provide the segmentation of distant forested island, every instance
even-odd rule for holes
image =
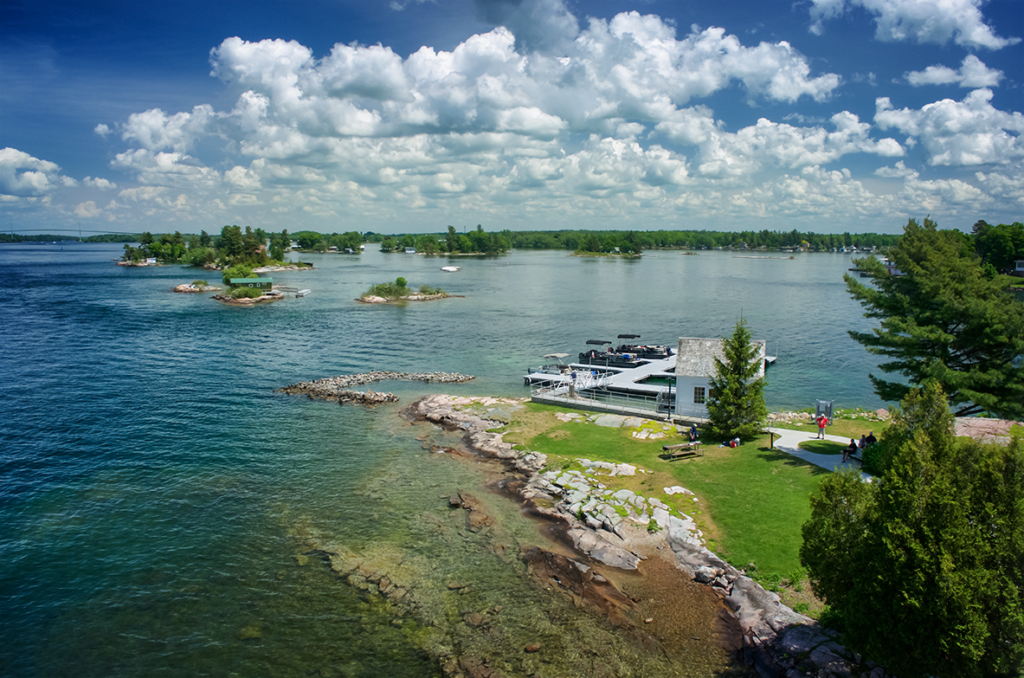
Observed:
[[[210,267],[236,263],[248,263],[258,266],[281,260],[288,249],[313,252],[334,251],[359,254],[364,243],[378,244],[381,252],[408,252],[444,255],[499,255],[512,249],[561,250],[582,254],[639,254],[647,250],[676,250],[790,251],[817,252],[886,250],[899,242],[903,234],[851,233],[823,233],[792,231],[747,230],[734,232],[699,230],[662,230],[652,231],[612,230],[510,231],[487,232],[481,225],[460,232],[450,224],[445,231],[434,233],[383,234],[371,231],[324,234],[309,230],[274,233],[248,227],[224,226],[219,235],[199,234],[109,234],[81,238],[82,242],[112,242],[139,243],[139,247],[126,246],[126,257],[136,259],[154,257],[162,263],[179,263]],[[1024,258],[1024,223],[991,225],[980,219],[962,237],[995,272],[1008,273],[1015,260]],[[0,242],[67,241],[67,236],[48,234],[30,235],[0,234]]]

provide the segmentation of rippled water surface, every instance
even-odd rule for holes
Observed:
[[[446,260],[400,255],[303,255],[318,271],[274,274],[277,282],[314,291],[311,296],[250,309],[225,307],[202,295],[173,295],[173,285],[212,275],[174,266],[128,269],[114,266],[118,245],[0,245],[0,373],[5,387],[0,446],[0,674],[12,676],[307,676],[438,676],[426,649],[459,641],[465,610],[503,609],[490,629],[493,644],[514,646],[540,637],[569,656],[575,643],[622,643],[620,657],[632,658],[629,642],[600,621],[532,587],[519,559],[499,556],[545,540],[514,504],[483,489],[490,479],[485,468],[424,451],[424,428],[404,425],[394,408],[345,407],[275,394],[274,389],[297,381],[377,369],[464,372],[479,377],[466,385],[380,384],[404,400],[432,391],[522,396],[522,372],[546,353],[581,351],[585,340],[638,332],[647,341],[673,344],[679,336],[728,335],[740,313],[780,360],[769,372],[768,401],[772,409],[810,406],[817,397],[847,405],[879,406],[866,376],[874,363],[845,331],[868,327],[840,279],[850,262],[840,255],[798,255],[796,259],[741,259],[722,253],[652,252],[638,261],[580,260],[560,252],[514,253],[501,258],[459,260],[461,273],[441,273]],[[423,611],[398,623],[384,601],[346,585],[310,549],[325,540],[387,563],[400,562],[421,581]],[[466,296],[428,304],[365,307],[353,301],[365,288],[400,276]],[[466,532],[439,497],[466,487],[479,491],[501,526],[484,534]],[[706,643],[688,649],[686,675],[711,675],[724,666],[721,653]],[[658,662],[637,656],[625,661],[634,675],[659,675]],[[472,593],[454,599],[444,584],[454,577],[479,581]],[[560,670],[567,675],[580,666],[570,658]]]

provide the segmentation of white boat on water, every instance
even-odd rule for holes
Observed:
[[[303,289],[295,293],[296,298],[303,297],[308,295],[312,292],[311,291],[310,289]]]
[[[456,272],[460,270],[460,267],[456,266],[443,266],[445,267],[441,267],[441,270],[445,272]]]

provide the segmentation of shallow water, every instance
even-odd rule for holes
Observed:
[[[172,295],[172,285],[211,275],[177,267],[130,269],[112,266],[120,247],[64,244],[0,246],[0,360],[6,396],[0,428],[0,673],[12,676],[264,675],[435,676],[437,643],[473,647],[483,636],[460,620],[465,609],[503,608],[485,630],[494,648],[541,641],[550,662],[538,668],[571,676],[587,657],[574,648],[593,642],[613,643],[626,668],[609,667],[622,675],[663,675],[656,654],[637,652],[627,637],[555,594],[534,588],[516,554],[528,544],[554,548],[512,502],[486,492],[491,468],[427,453],[418,437],[443,433],[401,423],[395,407],[345,407],[275,394],[274,388],[303,380],[376,369],[403,371],[459,371],[479,378],[461,386],[390,383],[375,385],[408,401],[425,392],[526,396],[520,375],[545,352],[578,352],[586,339],[640,332],[647,341],[673,343],[677,337],[727,335],[740,312],[780,360],[769,372],[768,405],[775,409],[813,405],[814,398],[834,398],[842,404],[878,406],[865,375],[874,363],[844,332],[867,327],[840,280],[849,261],[834,255],[806,255],[795,260],[734,258],[721,253],[649,253],[641,261],[579,260],[559,252],[517,253],[495,259],[460,259],[461,273],[441,274],[445,260],[368,252],[360,257],[303,254],[319,271],[273,274],[276,281],[313,290],[312,296],[251,309],[227,308],[201,295]],[[425,605],[398,625],[386,602],[339,579],[309,545],[326,541],[390,562],[398,558],[416,577]],[[358,305],[351,300],[371,285],[401,275],[414,284],[439,285],[466,298],[403,307]],[[468,488],[487,503],[501,528],[470,533],[440,496]],[[711,675],[723,667],[723,657],[710,641],[691,647],[679,675]],[[453,601],[447,585],[453,577],[478,582]],[[706,609],[692,623],[707,624]]]

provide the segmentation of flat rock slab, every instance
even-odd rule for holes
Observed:
[[[815,648],[828,641],[827,637],[818,632],[817,628],[806,625],[799,625],[793,627],[786,633],[781,642],[782,648],[787,652],[791,654],[805,654],[810,652]]]
[[[626,418],[620,415],[606,414],[602,414],[595,419],[593,423],[599,426],[617,428],[622,427]]]

